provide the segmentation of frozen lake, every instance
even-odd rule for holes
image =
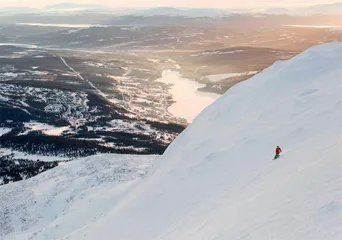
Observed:
[[[205,85],[189,79],[183,78],[178,72],[174,71],[163,71],[162,78],[158,79],[157,81],[172,85],[171,89],[171,93],[175,102],[168,110],[170,113],[177,117],[185,118],[190,124],[194,119],[201,111],[221,96],[219,94],[203,92],[198,91],[199,88],[205,87]]]
[[[254,75],[258,73],[258,71],[249,71],[251,72],[237,73],[232,73],[220,74],[208,75],[207,78],[212,82],[217,82],[226,79],[235,77],[246,76]]]
[[[29,48],[37,48],[37,46],[35,45],[26,44],[14,43],[0,43],[0,46],[12,46],[16,47]]]
[[[108,25],[98,25],[80,24],[61,24],[37,23],[17,23],[17,25],[37,26],[44,27],[53,27],[70,28],[82,28],[99,27],[108,27]]]
[[[331,25],[284,25],[282,26],[289,27],[304,28],[329,28],[327,29],[332,28],[341,28],[341,26]]]

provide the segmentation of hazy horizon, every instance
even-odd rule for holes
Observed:
[[[334,3],[339,1],[323,0],[253,0],[247,0],[238,2],[238,3],[234,0],[185,0],[161,0],[118,0],[114,2],[109,0],[96,0],[98,1],[91,0],[87,1],[79,0],[62,1],[56,0],[44,1],[46,0],[1,0],[0,8],[7,7],[25,7],[42,8],[49,5],[67,2],[69,3],[88,4],[104,5],[112,7],[152,7],[163,6],[186,7],[200,7],[223,8],[252,8],[275,7],[290,7],[309,6],[319,4],[329,4]]]

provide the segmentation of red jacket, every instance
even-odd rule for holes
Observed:
[[[277,147],[276,150],[276,154],[280,154],[282,151],[280,147]]]

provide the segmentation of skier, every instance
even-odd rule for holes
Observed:
[[[281,154],[282,150],[278,145],[275,151],[276,153],[276,154],[274,158],[274,159],[278,159],[280,156],[280,152]]]

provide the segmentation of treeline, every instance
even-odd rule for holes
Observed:
[[[19,181],[33,177],[41,173],[58,166],[58,162],[51,162],[33,161],[22,159],[18,159],[14,158],[14,155],[8,155],[4,156],[0,156],[0,185],[9,184],[7,183]]]
[[[27,135],[18,136],[8,135],[2,136],[0,139],[0,146],[5,148],[9,148],[13,150],[24,152],[29,154],[33,154],[45,156],[58,156],[70,158],[75,158],[84,157],[88,156],[93,155],[99,152],[109,152],[105,147],[99,147],[97,142],[91,141],[72,139],[55,136],[48,136],[37,134],[29,134]]]
[[[95,140],[91,140],[89,138],[91,134],[82,134],[74,136],[76,138],[71,138],[56,136],[49,136],[31,133],[27,135],[16,136],[11,134],[0,136],[0,145],[1,147],[27,153],[32,155],[51,156],[57,156],[72,159],[94,155],[100,153],[134,154],[162,154],[165,150],[167,146],[155,140],[153,140],[148,136],[132,134],[121,132],[110,133],[106,132],[100,132],[108,143],[114,143],[115,147],[104,146],[99,142]],[[87,137],[89,140],[81,140],[80,137]]]

